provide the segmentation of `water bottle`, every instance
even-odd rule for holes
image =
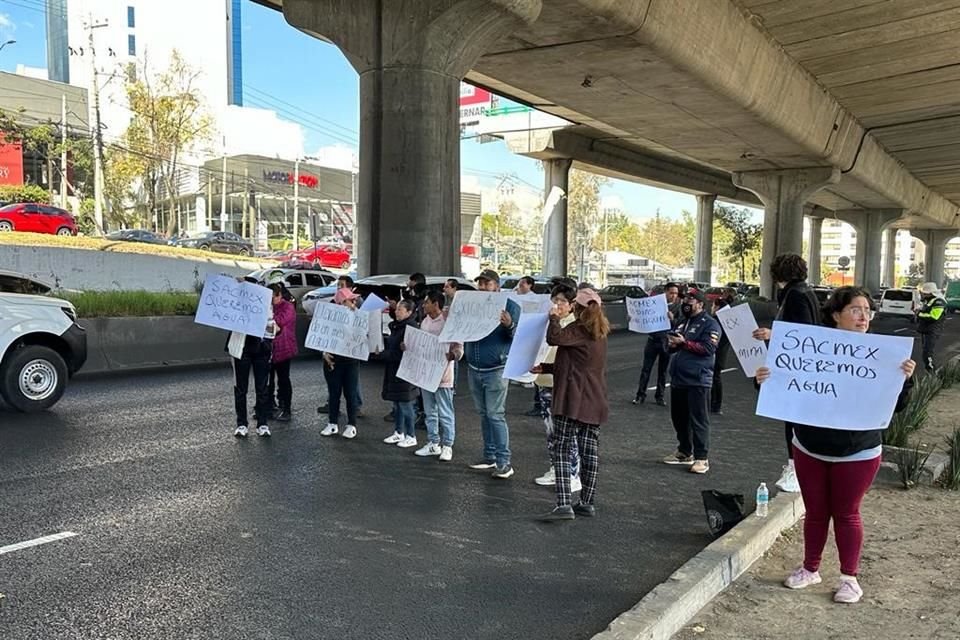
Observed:
[[[758,517],[766,517],[768,513],[769,492],[765,483],[761,481],[756,493],[756,508],[755,515]]]

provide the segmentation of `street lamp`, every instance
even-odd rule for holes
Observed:
[[[2,50],[5,46],[15,44],[16,42],[17,41],[12,39],[0,44],[0,50]]]

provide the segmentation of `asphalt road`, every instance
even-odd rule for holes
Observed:
[[[11,640],[125,639],[450,638],[586,638],[599,631],[710,542],[699,492],[711,488],[752,495],[759,480],[776,481],[784,457],[781,424],[754,417],[755,392],[738,370],[726,374],[725,415],[714,420],[710,474],[700,477],[658,462],[676,445],[666,408],[631,405],[644,338],[621,333],[610,340],[611,420],[602,430],[598,518],[542,525],[533,518],[553,507],[552,490],[531,483],[547,466],[541,422],[521,415],[531,404],[532,391],[512,386],[508,405],[516,477],[503,482],[465,467],[480,451],[479,427],[464,385],[457,399],[458,435],[453,463],[421,458],[379,442],[391,429],[380,419],[388,406],[379,399],[381,372],[377,365],[365,366],[362,378],[367,413],[356,441],[319,437],[317,360],[294,363],[296,421],[275,427],[272,439],[234,440],[230,370],[225,368],[77,381],[53,412],[28,417],[0,409],[0,547],[68,530],[77,536],[0,555],[0,637]],[[960,352],[960,322],[950,321],[942,350]],[[889,333],[908,326],[900,321],[879,321],[876,328]]]

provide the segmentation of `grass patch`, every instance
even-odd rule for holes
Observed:
[[[90,291],[77,293],[65,292],[58,292],[52,295],[69,301],[76,307],[78,316],[82,318],[117,317],[178,316],[193,316],[196,312],[199,299],[199,294],[175,292],[163,293],[140,291]]]
[[[937,375],[941,380],[942,388],[948,389],[957,384],[960,384],[960,359],[952,359],[942,366],[937,371]]]
[[[900,447],[906,447],[911,434],[920,429],[927,420],[929,404],[944,385],[939,375],[925,375],[917,379],[912,390],[906,407],[900,413],[895,413],[888,428],[883,433],[884,444]]]
[[[956,427],[953,433],[944,438],[947,449],[948,459],[948,464],[942,480],[943,486],[951,490],[956,490],[960,489],[960,427]]]

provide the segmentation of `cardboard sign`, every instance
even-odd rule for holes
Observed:
[[[305,342],[306,348],[364,361],[369,359],[369,349],[368,336],[370,313],[351,310],[343,306],[335,304],[318,304],[314,313]]]
[[[368,340],[368,349],[369,353],[379,353],[383,351],[384,347],[384,335],[381,324],[382,317],[390,317],[379,310],[365,311],[369,315],[367,336]]]
[[[527,382],[531,377],[535,378],[537,374],[531,374],[530,369],[543,360],[549,348],[545,341],[549,318],[545,313],[530,313],[521,315],[511,344],[502,378]]]
[[[397,377],[431,393],[436,392],[449,363],[446,356],[450,346],[441,342],[438,337],[421,330],[411,327],[407,327],[404,336],[404,344],[405,348],[397,374]]]
[[[764,341],[753,338],[752,333],[759,327],[748,304],[741,304],[734,306],[728,306],[718,310],[717,317],[724,333],[728,339],[746,376],[754,377],[757,369],[766,363],[767,349]]]
[[[537,314],[542,313],[549,313],[552,303],[549,294],[540,294],[530,293],[523,295],[514,292],[509,294],[508,299],[516,303],[520,308],[522,314],[526,314],[533,313]]]
[[[639,333],[652,333],[671,330],[671,324],[668,313],[668,307],[665,294],[642,298],[625,298],[626,307],[629,318],[628,330]]]
[[[905,379],[900,365],[911,356],[913,344],[912,338],[866,334],[816,326],[774,321],[766,365],[771,371],[771,376],[761,387],[757,408],[758,415],[806,425],[845,430],[873,430],[887,428]]]
[[[504,310],[507,300],[507,294],[500,292],[468,291],[459,291],[452,302],[446,322],[439,338],[443,342],[458,342],[462,343],[479,341],[491,333],[500,323],[500,313]]]
[[[382,311],[387,308],[388,308],[389,304],[377,296],[376,294],[370,293],[360,307],[360,311]]]
[[[239,282],[233,277],[209,274],[206,279],[195,317],[195,323],[262,338],[266,331],[272,304],[272,293],[270,289],[249,282]]]

